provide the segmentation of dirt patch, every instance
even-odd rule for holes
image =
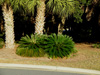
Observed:
[[[25,64],[30,64],[41,65],[45,65],[60,66],[69,67],[82,68],[91,69],[100,70],[100,49],[90,47],[93,45],[91,44],[77,43],[75,46],[75,48],[79,51],[75,54],[71,55],[71,57],[69,58],[65,58],[61,59],[61,58],[54,59],[50,59],[46,57],[23,57],[16,55],[16,51],[17,45],[16,45],[15,49],[4,49],[6,48],[0,49],[0,63],[10,63]]]

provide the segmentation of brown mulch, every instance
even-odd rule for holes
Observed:
[[[7,59],[22,59],[20,60],[27,59],[35,59],[33,60],[37,59],[41,59],[42,61],[42,58],[45,59],[43,58],[45,57],[38,58],[40,57],[37,58],[33,57],[22,57],[16,54],[16,49],[18,46],[17,44],[14,49],[6,49],[4,46],[1,50],[0,48],[0,58]]]
[[[0,58],[13,59],[38,59],[42,60],[40,59],[46,60],[46,59],[50,60],[51,60],[51,59],[44,57],[35,57],[37,58],[33,57],[22,57],[16,54],[16,49],[18,46],[17,44],[14,49],[6,49],[4,46],[1,50],[0,48]],[[86,50],[91,51],[95,51],[93,52],[97,51],[100,51],[100,49],[94,48],[92,48],[91,44],[77,43],[75,46],[76,49],[79,50],[88,51]],[[76,52],[76,56],[69,59],[66,60],[68,61],[76,61],[86,59],[86,56],[84,56],[84,53],[82,53],[78,52],[77,54]],[[58,59],[62,60],[59,58],[54,60],[60,60]],[[62,61],[64,59],[65,60],[63,57]],[[78,56],[77,57],[77,55],[78,55]],[[45,58],[45,59],[44,59],[44,58]]]

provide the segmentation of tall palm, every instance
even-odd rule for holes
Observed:
[[[48,11],[52,11],[53,15],[54,14],[60,15],[58,16],[62,18],[65,17],[66,18],[73,13],[74,13],[75,7],[75,0],[48,0],[47,5],[47,6],[50,10]]]
[[[35,29],[35,33],[39,34],[43,34],[44,25],[45,21],[44,23],[45,17],[45,7],[46,9],[45,5],[45,1],[47,2],[47,5],[51,11],[55,14],[59,15],[59,18],[60,16],[62,20],[60,21],[62,21],[62,25],[61,30],[62,32],[63,26],[65,22],[66,17],[67,17],[73,13],[74,13],[75,9],[75,3],[76,1],[75,0],[40,0],[40,4],[37,8],[37,12],[36,21]]]
[[[19,0],[0,0],[0,4],[2,7],[3,15],[5,26],[5,47],[8,48],[13,49],[15,45],[14,44],[15,40],[13,39],[15,38],[14,33],[14,20],[13,11],[17,10],[19,6],[18,7]],[[20,0],[20,1],[21,1],[22,0]],[[13,8],[12,9],[12,7],[13,7]]]
[[[13,12],[12,7],[8,4],[10,4],[10,1],[8,0],[1,0],[0,3],[2,6],[3,15],[5,26],[5,44],[6,48],[14,48],[14,23]]]
[[[40,3],[37,7],[37,13],[35,26],[35,33],[39,34],[43,34],[43,32],[45,21],[45,0],[40,0]]]
[[[36,19],[35,26],[35,33],[38,34],[43,34],[43,28],[44,30],[43,26],[44,27],[45,13],[45,0],[25,0],[21,1],[23,2],[23,8],[25,8],[27,14],[28,13],[29,14],[30,12],[33,16],[34,15],[35,9],[36,7],[37,11]],[[27,2],[26,3],[26,1],[27,1]]]
[[[37,13],[36,18],[35,29],[35,33],[38,34],[43,34],[43,32],[45,21],[44,23],[45,19],[45,1],[46,1],[49,8],[49,9],[53,10],[53,13],[57,14],[63,19],[64,19],[74,12],[74,8],[75,10],[74,5],[74,0],[30,0],[32,1],[27,0],[29,1],[27,5],[29,12],[30,12],[34,13],[34,7],[37,6]]]

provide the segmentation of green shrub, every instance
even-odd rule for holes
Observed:
[[[41,37],[41,35],[35,35],[31,34],[30,38],[27,34],[25,37],[22,37],[19,43],[19,46],[16,51],[17,54],[23,56],[27,56],[32,57],[33,56],[37,57],[40,56],[44,56],[45,52],[44,54],[43,48],[42,50],[39,46],[39,42],[38,41]]]
[[[46,36],[48,35],[33,35],[33,33],[30,37],[27,35],[24,37],[22,37],[20,43],[19,41],[19,46],[16,51],[17,54],[23,56],[28,56],[32,57],[33,56],[37,57],[40,56],[38,57],[46,55],[45,54],[46,52],[48,56],[53,58],[54,57],[59,57],[64,58],[62,57],[67,57],[72,53],[76,52],[76,50],[74,48],[74,42],[73,42],[71,37],[64,35],[55,35],[57,34],[50,35]]]
[[[93,43],[93,48],[100,48],[100,44],[98,43],[94,44]]]
[[[0,38],[0,48],[3,48],[4,44],[4,42],[2,38]]]
[[[52,35],[47,36],[49,37],[44,37],[40,42],[41,46],[44,50],[49,56],[49,57],[53,58],[54,57],[59,57],[63,58],[64,57],[68,57],[71,53],[75,52],[74,47],[74,42],[73,42],[71,37],[64,35],[58,35],[54,34]]]
[[[4,44],[4,40],[1,38],[3,35],[4,34],[0,34],[0,48],[3,48]]]

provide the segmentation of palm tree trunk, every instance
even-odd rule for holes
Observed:
[[[44,23],[45,19],[45,0],[40,0],[40,4],[41,5],[37,6],[37,14],[36,19],[35,32],[37,34],[43,34],[43,32],[45,21]]]
[[[65,24],[65,18],[64,16],[61,20],[61,22],[58,26],[58,34],[62,34],[63,33],[63,29]]]
[[[5,26],[5,44],[6,48],[8,48],[13,49],[14,47],[14,24],[13,11],[11,7],[9,6],[7,9],[7,4],[5,2],[2,7],[3,14]]]

